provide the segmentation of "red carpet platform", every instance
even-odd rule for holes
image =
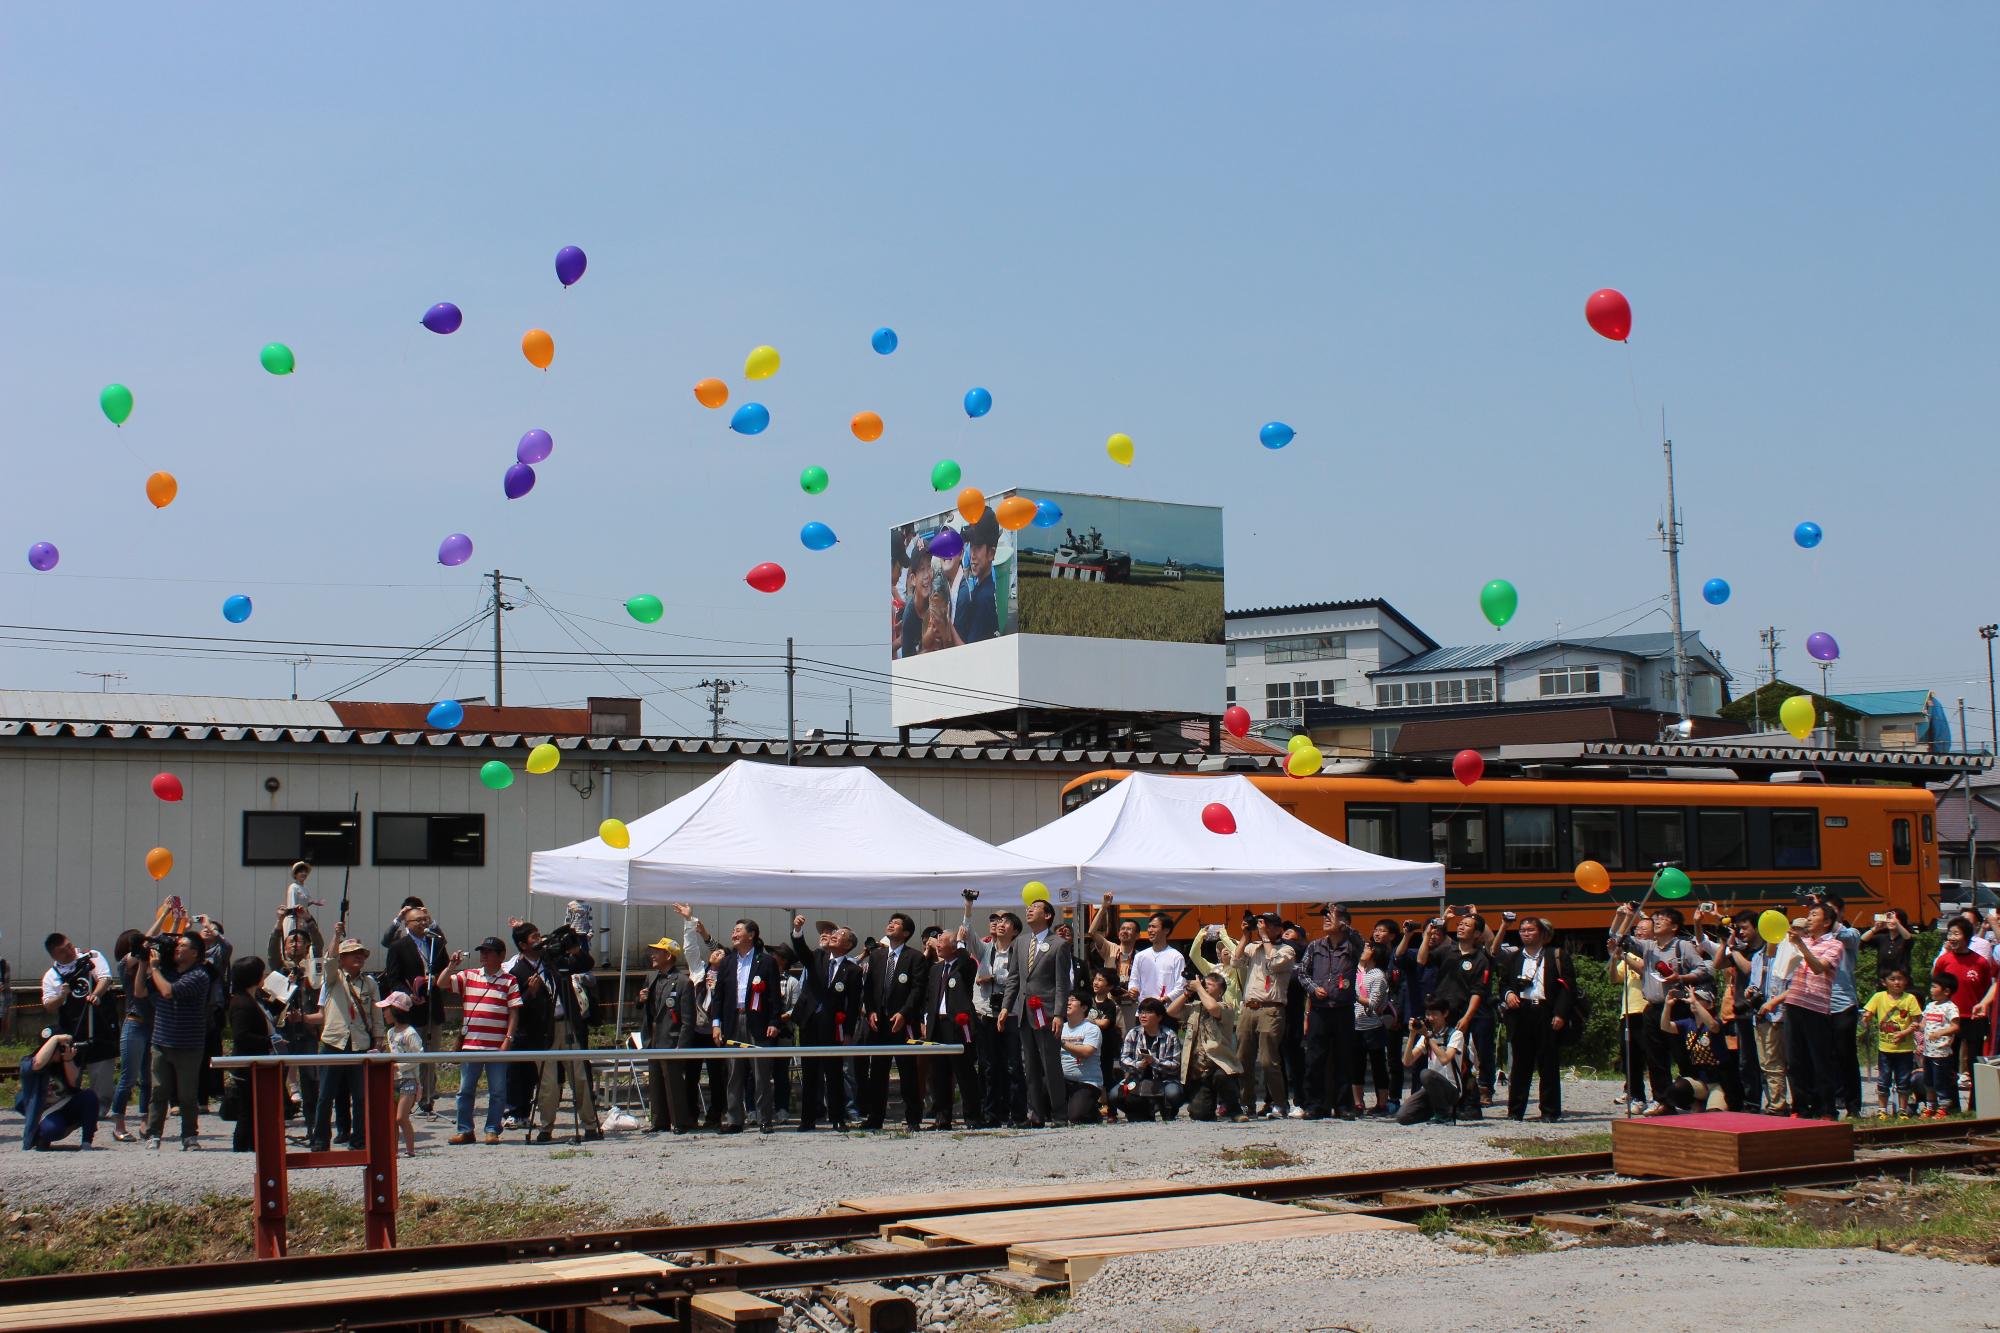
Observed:
[[[1712,1174],[1854,1160],[1852,1124],[1731,1112],[1703,1112],[1651,1118],[1616,1119],[1612,1123],[1614,1169],[1621,1175],[1640,1177],[1674,1177]]]

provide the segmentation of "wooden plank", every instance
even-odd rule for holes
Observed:
[[[1583,1235],[1598,1234],[1615,1229],[1618,1224],[1614,1219],[1559,1212],[1533,1215],[1532,1222],[1547,1229]]]
[[[980,1275],[980,1280],[1010,1296],[1039,1297],[1063,1290],[1067,1286],[1065,1281],[1040,1278],[1031,1274],[1009,1271],[991,1271]]]
[[[753,1333],[775,1333],[782,1306],[755,1296],[733,1291],[716,1291],[696,1294],[690,1298],[691,1324],[696,1333],[737,1333],[742,1329]]]
[[[1187,1187],[1158,1179],[1138,1179],[997,1189],[956,1191],[924,1194],[866,1196],[838,1201],[836,1208],[852,1212],[892,1212],[947,1207],[955,1213],[991,1208],[1016,1207],[1055,1201],[1066,1202],[1114,1194],[1178,1194]]]
[[[1781,1197],[1785,1203],[1795,1206],[1810,1203],[1845,1204],[1855,1202],[1856,1196],[1852,1191],[1802,1187],[1783,1190]]]
[[[790,1257],[769,1248],[754,1246],[716,1248],[710,1251],[712,1262],[737,1264],[771,1262],[785,1262]]]
[[[1166,1214],[1155,1200],[1146,1200],[948,1215],[886,1225],[883,1230],[888,1239],[905,1234],[933,1241],[953,1241],[972,1244],[1013,1244],[1033,1240],[1131,1233],[1168,1223],[1173,1227],[1198,1227],[1300,1216],[1322,1217],[1307,1210],[1226,1195],[1183,1198]]]
[[[1615,1211],[1636,1219],[1666,1221],[1682,1221],[1694,1218],[1698,1214],[1691,1208],[1677,1208],[1635,1203],[1619,1204]]]
[[[875,1283],[853,1283],[827,1287],[825,1292],[831,1297],[843,1297],[847,1300],[849,1316],[857,1333],[913,1333],[917,1326],[917,1314],[914,1301]]]
[[[587,1308],[582,1311],[582,1333],[631,1333],[635,1330],[649,1330],[653,1333],[666,1333],[682,1328],[681,1321],[659,1311],[644,1308],[600,1306]]]
[[[1411,1191],[1384,1191],[1381,1195],[1382,1205],[1386,1207],[1397,1206],[1419,1206],[1432,1207],[1456,1202],[1451,1196],[1429,1191],[1413,1190]]]
[[[1662,1178],[1718,1174],[1855,1160],[1852,1123],[1813,1121],[1724,1112],[1709,1112],[1653,1118],[1621,1119],[1612,1121],[1614,1169],[1621,1175]]]
[[[1052,1280],[1067,1279],[1073,1289],[1087,1282],[1110,1257],[1296,1238],[1350,1234],[1372,1231],[1415,1231],[1414,1225],[1371,1216],[1318,1214],[1299,1210],[1298,1216],[1154,1232],[1070,1237],[1016,1244],[1009,1248],[1009,1266],[1012,1271]]]
[[[456,1326],[460,1333],[543,1333],[534,1325],[520,1318],[500,1316],[456,1321]]]

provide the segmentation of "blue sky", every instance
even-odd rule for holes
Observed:
[[[530,603],[508,621],[513,644],[567,650],[581,630],[620,651],[691,654],[674,669],[509,672],[510,702],[644,690],[654,731],[703,725],[685,686],[718,670],[749,682],[732,711],[752,731],[783,726],[768,655],[790,633],[822,659],[883,672],[883,530],[931,507],[930,465],[951,456],[988,491],[1020,483],[1225,506],[1232,606],[1381,595],[1447,643],[1487,636],[1475,595],[1494,576],[1520,587],[1519,635],[1662,628],[1660,405],[1680,449],[1688,619],[1747,681],[1763,624],[1783,629],[1785,675],[1807,680],[1806,634],[1827,629],[1844,647],[1835,688],[1926,686],[1980,706],[1993,487],[1995,9],[1991,7],[1469,5],[737,6],[71,7],[1,7],[0,399],[8,412],[0,587],[7,624],[402,645],[425,641],[478,609],[477,569],[521,574],[568,622]],[[0,683],[93,689],[78,670],[125,670],[124,690],[282,694],[290,670],[271,661],[74,653],[1,630]],[[742,357],[761,342],[781,349],[767,435],[738,438],[689,389],[714,374],[743,402]],[[480,693],[484,631],[468,631],[464,669],[396,672],[359,697]],[[499,486],[517,437],[537,425],[557,440],[534,494],[510,505]],[[1612,284],[1635,304],[1629,349],[1588,332],[1583,298]],[[846,688],[808,677],[804,722],[838,725]],[[111,380],[135,390],[133,420],[114,432],[95,405]],[[439,339],[415,322],[438,299],[464,307],[465,328]],[[521,359],[520,333],[539,324],[558,344],[547,375]],[[584,282],[561,292],[551,258],[566,243],[591,255]],[[783,562],[792,582],[771,598],[740,582],[757,561]],[[256,351],[274,338],[296,349],[297,376],[266,377]],[[155,513],[141,489],[155,467],[179,476],[181,499]],[[478,546],[469,567],[438,568],[437,541],[462,529]],[[649,632],[620,609],[635,592],[660,594],[668,615]],[[322,658],[300,680],[316,696],[360,673]],[[886,417],[883,440],[860,445],[845,425],[862,408]],[[1258,447],[1257,426],[1278,417],[1299,431],[1281,453]],[[64,551],[54,575],[32,574],[24,550],[47,539]],[[994,413],[968,422],[959,398],[974,383],[993,390]],[[796,535],[817,518],[845,540],[816,555]],[[877,688],[857,701],[863,731],[887,726]],[[1138,443],[1129,471],[1102,452],[1113,430]],[[1827,529],[1817,552],[1791,546],[1799,518]],[[237,628],[218,609],[241,590],[258,610]],[[1723,609],[1698,601],[1712,574],[1736,587]],[[832,474],[819,498],[796,485],[808,463]],[[868,350],[878,324],[902,334],[891,358]]]

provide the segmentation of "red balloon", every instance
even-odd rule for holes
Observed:
[[[1607,288],[1596,291],[1587,299],[1585,312],[1587,321],[1592,329],[1603,337],[1615,341],[1628,340],[1632,325],[1632,312],[1627,298],[1617,290]]]
[[[773,593],[781,589],[786,583],[786,572],[779,564],[766,562],[754,566],[745,577],[745,581],[753,588],[763,593]]]
[[[183,784],[178,777],[170,773],[163,772],[156,775],[151,781],[151,790],[158,799],[168,802],[180,802],[184,796]]]
[[[1240,737],[1246,736],[1252,721],[1247,709],[1239,705],[1232,705],[1227,708],[1222,716],[1223,727],[1231,734]]]
[[[1237,825],[1232,812],[1226,805],[1216,802],[1207,804],[1202,811],[1202,820],[1205,826],[1210,832],[1221,835],[1232,834],[1237,831]]]
[[[1486,763],[1478,750],[1466,749],[1457,753],[1452,762],[1452,770],[1456,778],[1464,785],[1470,787],[1482,778]]]

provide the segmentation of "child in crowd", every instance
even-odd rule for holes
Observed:
[[[399,1061],[395,1066],[393,1079],[394,1111],[394,1131],[402,1136],[405,1157],[415,1157],[416,1139],[412,1116],[413,1108],[419,1096],[418,1068],[416,1064]],[[421,1053],[424,1049],[421,1035],[410,1022],[410,1014],[415,1002],[407,992],[397,991],[378,1002],[388,1021],[388,1051],[399,1055]]]
[[[1922,1022],[1923,1007],[1909,990],[1910,978],[1907,970],[1895,966],[1882,976],[1884,988],[1871,997],[1863,1012],[1863,1031],[1871,1023],[1877,1027],[1878,1065],[1877,1093],[1879,1114],[1901,1114],[1908,1105],[1915,1055],[1915,1035]]]
[[[1932,1002],[1924,1008],[1922,1019],[1922,1050],[1924,1070],[1917,1082],[1917,1095],[1929,1101],[1929,1111],[1918,1111],[1919,1116],[1927,1114],[1939,1119],[1959,1110],[1955,1045],[1959,1028],[1959,1012],[1954,1000],[1958,979],[1948,973],[1934,972],[1931,979]],[[1945,1111],[1940,1103],[1949,1100],[1950,1112]]]

